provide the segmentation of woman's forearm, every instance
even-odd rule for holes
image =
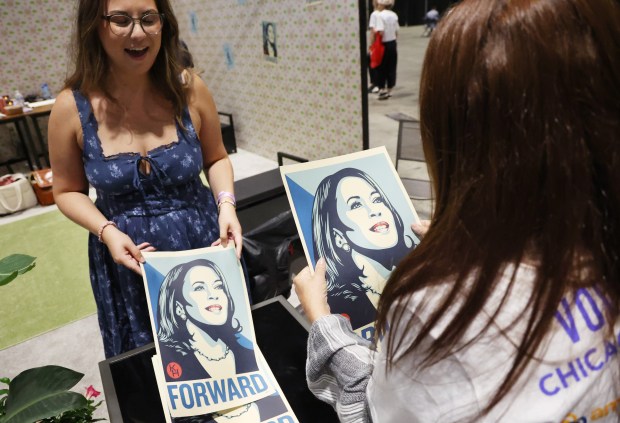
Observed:
[[[234,175],[232,165],[228,156],[227,156],[213,163],[207,170],[206,176],[213,193],[216,197],[222,191],[234,193]]]
[[[308,357],[306,367],[308,386],[316,397],[332,405],[336,409],[340,422],[370,422],[370,415],[368,411],[366,389],[372,373],[374,353],[370,348],[370,342],[360,337],[353,332],[347,319],[339,315],[327,315],[315,321],[311,328],[308,341]]]
[[[85,193],[79,192],[63,192],[61,193],[55,193],[55,200],[58,207],[64,215],[74,222],[88,230],[96,236],[102,224],[109,219],[100,212],[89,197]]]

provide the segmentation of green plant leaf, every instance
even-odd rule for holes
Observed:
[[[16,278],[18,274],[22,274],[32,269],[35,265],[36,257],[22,254],[12,254],[0,260],[0,286],[7,284]]]
[[[6,402],[6,414],[0,418],[0,423],[30,423],[46,417],[58,415],[65,411],[85,406],[88,402],[84,396],[73,392],[67,392],[85,375],[60,366],[44,366],[24,371],[15,377],[9,385],[9,395]]]
[[[9,274],[1,274],[0,272],[0,286],[6,285],[7,284],[13,280],[19,275],[18,271],[15,271]]]
[[[10,378],[2,377],[1,379],[0,377],[0,382],[5,384],[9,384],[11,382]]]

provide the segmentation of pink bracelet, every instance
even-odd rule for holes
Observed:
[[[234,194],[230,192],[222,191],[218,194],[217,199],[218,203],[220,203],[223,198],[227,197],[231,199],[232,199],[233,202],[236,203],[236,200]]]
[[[117,226],[114,222],[110,221],[107,221],[100,226],[98,232],[98,240],[103,243],[102,236],[104,229],[108,226],[112,226],[117,227]]]

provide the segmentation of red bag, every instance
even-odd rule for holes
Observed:
[[[40,205],[44,206],[51,205],[55,203],[52,190],[53,182],[53,174],[50,168],[33,171],[30,176],[32,185],[37,199]]]
[[[382,38],[380,34],[375,34],[375,39],[374,43],[370,46],[370,68],[374,69],[378,67],[381,63],[384,55],[385,48],[382,42]]]

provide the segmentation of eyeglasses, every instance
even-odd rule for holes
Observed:
[[[129,36],[132,32],[134,28],[135,22],[139,22],[142,29],[147,35],[158,35],[163,26],[164,14],[161,14],[149,12],[138,18],[134,18],[126,14],[114,14],[101,16],[102,18],[108,21],[110,30],[116,35],[121,36]]]

